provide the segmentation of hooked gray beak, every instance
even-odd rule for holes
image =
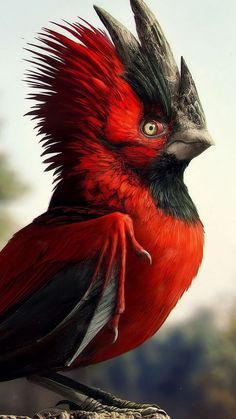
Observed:
[[[179,160],[183,160],[190,161],[195,157],[199,155],[208,148],[215,144],[207,130],[201,129],[188,129],[190,130],[177,131],[171,135],[166,145],[166,153],[173,155]]]

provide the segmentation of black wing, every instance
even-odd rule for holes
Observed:
[[[104,288],[104,279],[106,275],[106,260],[97,271],[99,255],[95,258],[70,265],[55,274],[47,284],[38,290],[26,300],[0,320],[0,380],[6,380],[52,369],[60,369],[71,364],[95,336],[112,318],[115,309],[117,290],[119,266],[114,263],[106,286]]]

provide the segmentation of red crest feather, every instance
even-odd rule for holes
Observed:
[[[75,40],[69,38],[50,29],[44,29],[38,38],[44,45],[32,45],[38,49],[31,52],[35,54],[32,62],[36,65],[36,70],[28,71],[27,80],[30,86],[41,91],[30,95],[30,99],[36,100],[37,103],[28,114],[38,121],[37,126],[40,135],[44,135],[42,140],[45,150],[43,154],[54,154],[44,161],[49,164],[46,170],[55,169],[58,178],[66,176],[68,170],[71,174],[78,163],[78,157],[94,143],[93,147],[96,147],[96,141],[106,120],[107,112],[111,89],[121,82],[120,76],[124,70],[113,45],[104,32],[96,29],[90,25],[86,26],[77,23],[67,26],[55,24],[59,27],[73,35]]]

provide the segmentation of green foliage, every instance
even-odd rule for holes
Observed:
[[[157,338],[152,339],[141,347],[123,356],[95,367],[88,368],[89,382],[100,387],[104,387],[125,398],[140,401],[156,403],[167,410],[171,417],[175,419],[207,419],[219,417],[226,419],[232,419],[236,414],[236,401],[235,397],[236,389],[236,355],[235,351],[236,341],[236,317],[233,313],[228,323],[220,327],[217,323],[214,313],[204,312],[190,321],[174,327],[167,332],[160,332]]]

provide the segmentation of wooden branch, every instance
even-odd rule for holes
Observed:
[[[27,416],[4,415],[0,415],[0,419],[135,419],[139,419],[142,417],[140,413],[136,413],[132,414],[132,413],[123,414],[115,412],[107,412],[101,413],[81,411],[69,411],[61,409],[55,408],[51,408],[49,409],[45,409],[37,413],[31,418]],[[169,417],[158,414],[152,414],[145,416],[145,419],[170,419]]]

